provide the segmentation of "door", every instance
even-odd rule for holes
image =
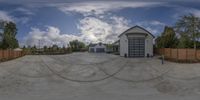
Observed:
[[[105,52],[105,48],[96,48],[96,52],[99,53]]]
[[[132,37],[128,39],[128,56],[131,57],[144,57],[145,55],[145,38],[140,38]]]

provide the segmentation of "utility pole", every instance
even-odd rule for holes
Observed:
[[[40,50],[40,44],[41,40],[39,38],[39,44],[38,45]]]

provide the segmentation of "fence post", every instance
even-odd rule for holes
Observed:
[[[163,48],[163,54],[161,55],[165,55],[165,48]]]
[[[0,51],[1,55],[0,60],[0,62],[3,57],[2,52],[2,50],[0,50]]]
[[[172,48],[170,48],[170,59],[172,59]]]
[[[5,58],[4,55],[4,50],[2,50],[2,58],[4,59]]]
[[[195,49],[195,60],[197,60],[197,49]]]
[[[176,58],[177,62],[179,58],[178,51],[178,47],[177,50],[177,60]]]
[[[188,61],[188,48],[186,48],[186,61]]]

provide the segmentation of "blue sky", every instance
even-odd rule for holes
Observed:
[[[191,13],[200,18],[200,1],[190,1],[190,2],[183,0],[171,0],[167,1],[157,0],[150,2],[147,0],[134,1],[130,0],[124,1],[117,0],[103,1],[97,1],[69,0],[30,0],[17,0],[14,2],[11,0],[0,0],[0,20],[6,20],[16,22],[18,30],[17,38],[19,41],[21,46],[24,45],[38,45],[40,40],[41,45],[49,45],[57,44],[61,46],[63,45],[67,45],[69,41],[77,39],[86,43],[96,42],[100,42],[111,43],[117,40],[117,36],[124,31],[129,28],[135,25],[139,25],[145,28],[157,37],[163,30],[164,26],[174,26],[176,21],[183,15]]]

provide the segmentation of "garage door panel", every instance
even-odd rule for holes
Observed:
[[[129,38],[128,43],[128,52],[129,50],[128,54],[129,52],[129,57],[144,57],[144,54],[145,50],[144,52],[145,48],[145,39],[143,38]]]
[[[96,48],[96,52],[101,53],[101,52],[105,52],[105,49],[103,48]]]

